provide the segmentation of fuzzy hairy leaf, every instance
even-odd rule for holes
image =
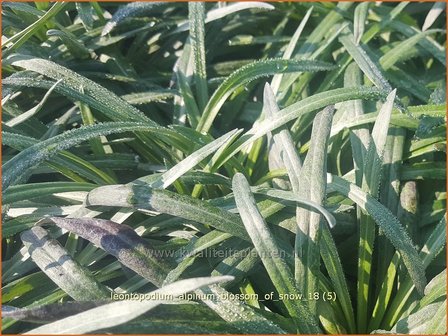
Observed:
[[[155,181],[152,185],[153,188],[160,188],[164,189],[168,187],[180,177],[187,172],[193,168],[208,156],[222,147],[228,146],[228,144],[232,142],[242,131],[242,130],[235,129],[227,133],[194,152],[186,158],[171,168],[162,175],[159,180]]]
[[[205,41],[205,31],[204,26],[205,22],[205,5],[201,2],[189,2],[189,9],[190,41],[193,52],[194,66],[194,77],[196,88],[199,109],[201,110],[206,106],[208,99],[208,93],[206,69]]]
[[[124,122],[98,124],[68,131],[61,134],[38,143],[24,150],[5,163],[3,166],[2,187],[4,191],[11,185],[18,181],[29,169],[50,158],[63,150],[74,146],[84,141],[103,135],[132,131],[155,131],[160,128],[149,126],[145,124],[132,122],[128,123]]]
[[[18,308],[2,305],[2,317],[29,322],[38,323],[40,324],[53,322],[58,320],[104,304],[107,301],[76,301],[72,302],[57,303],[28,308]]]
[[[133,17],[143,16],[148,14],[152,12],[154,8],[158,7],[165,4],[162,2],[134,2],[127,4],[118,9],[104,27],[101,33],[102,37],[112,32],[112,30],[122,22],[128,18]]]
[[[79,334],[86,333],[123,324],[141,315],[167,301],[162,299],[151,299],[153,300],[133,301],[119,301],[103,305],[40,327],[33,329],[25,334],[46,334],[50,333],[67,334]],[[166,297],[173,300],[185,293],[195,290],[199,288],[217,283],[229,281],[234,278],[228,276],[220,277],[195,278],[179,281],[152,292],[148,293],[155,298],[161,298]]]
[[[162,257],[161,252],[156,250],[147,242],[142,238],[130,227],[124,224],[119,224],[109,220],[84,218],[67,218],[51,217],[40,221],[39,225],[48,224],[54,224],[75,234],[87,240],[100,247],[110,254],[114,256],[122,263],[157,286],[161,286],[165,278],[166,274],[170,271],[171,267],[170,263]]]
[[[299,72],[310,72],[330,70],[335,66],[324,62],[316,61],[300,60],[268,59],[270,60],[257,61],[244,66],[231,74],[216,90],[211,97],[206,106],[196,129],[200,132],[207,132],[210,128],[219,111],[227,98],[239,87],[243,86],[258,78],[272,75],[278,73]]]
[[[384,91],[372,88],[360,87],[358,88],[347,88],[331,90],[326,92],[319,93],[293,104],[279,111],[274,118],[270,118],[266,119],[242,135],[222,156],[219,160],[216,165],[219,166],[246,146],[268,133],[303,115],[323,108],[336,103],[356,99],[374,99],[384,96]]]
[[[338,192],[354,201],[359,207],[371,215],[371,216],[384,232],[386,236],[400,253],[407,268],[411,278],[419,293],[423,293],[426,283],[426,279],[422,260],[418,255],[413,244],[402,225],[391,212],[374,198],[364,192],[358,187],[337,176],[328,174],[327,179],[328,187]]]
[[[388,82],[384,75],[378,66],[371,58],[361,45],[355,45],[354,38],[352,34],[348,28],[346,28],[343,35],[339,37],[340,41],[367,77],[379,88],[387,92],[391,92],[392,88]]]
[[[100,284],[88,271],[78,264],[60,244],[49,236],[47,231],[40,227],[35,227],[22,233],[21,236],[22,241],[27,249],[33,260],[46,275],[70,296],[76,300],[95,300],[108,298],[110,294],[106,287]]]
[[[84,77],[69,69],[55,63],[51,61],[27,55],[14,54],[4,60],[5,63],[33,71],[55,80],[62,80],[55,90],[56,92],[63,87],[67,87],[75,92],[82,93],[81,96],[86,95],[92,98],[100,106],[94,106],[102,111],[105,115],[110,116],[112,120],[123,121],[143,121],[152,127],[157,125],[148,118],[140,111],[120,98],[110,91],[96,83]]]
[[[208,23],[220,19],[237,12],[248,9],[272,10],[276,8],[270,4],[264,2],[254,1],[248,1],[244,2],[233,3],[223,7],[213,9],[207,12],[204,23]],[[189,29],[189,22],[182,24],[174,31],[179,32],[184,31]]]
[[[365,27],[365,23],[367,16],[370,4],[369,2],[365,2],[357,5],[355,9],[354,16],[354,24],[353,22],[354,30],[354,41],[357,46],[360,42],[364,32]]]
[[[311,144],[299,176],[300,183],[296,192],[300,196],[321,205],[323,204],[326,192],[327,154],[327,147],[334,110],[334,106],[329,106],[315,116],[313,123],[311,138]],[[297,230],[295,240],[295,278],[300,290],[304,293],[312,293],[317,291],[318,282],[316,275],[320,267],[320,248],[319,250],[321,232],[320,223],[321,219],[320,215],[305,209],[298,208],[296,212]],[[316,302],[309,302],[308,304],[312,313],[317,314],[317,307]]]
[[[206,202],[184,195],[177,194],[167,190],[154,189],[147,185],[141,183],[139,184],[103,186],[93,190],[87,195],[86,204],[89,206],[102,206],[131,207],[143,211],[157,211],[212,226],[224,232],[230,233],[235,236],[246,240],[250,240],[238,216],[234,214],[214,206]],[[113,199],[108,195],[114,195]]]
[[[235,196],[235,200],[241,217],[245,227],[274,285],[280,293],[298,294],[299,292],[295,285],[292,273],[289,268],[284,259],[280,257],[281,252],[272,234],[269,230],[257,207],[248,183],[243,174],[238,173],[234,176],[232,185]],[[316,321],[306,306],[299,300],[284,300],[284,304],[302,332],[319,332],[319,328]]]

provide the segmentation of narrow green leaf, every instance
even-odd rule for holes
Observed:
[[[135,17],[147,15],[147,14],[152,12],[155,8],[165,4],[162,2],[133,2],[135,3],[130,3],[123,6],[118,9],[104,27],[101,33],[101,36],[104,36],[108,34],[117,26],[126,19],[131,17]]]
[[[110,303],[83,312],[31,330],[24,334],[81,334],[86,333],[123,324],[143,314],[157,306],[165,302],[174,300],[181,295],[199,288],[217,283],[228,281],[234,279],[229,276],[223,276],[221,277],[195,278],[179,281],[147,294],[153,299],[138,301],[131,301],[127,300]]]
[[[181,195],[167,190],[157,189],[152,188],[142,182],[137,181],[136,183],[128,185],[116,185],[99,187],[91,191],[88,195],[86,201],[87,206],[102,206],[131,207],[143,212],[154,211],[168,214],[211,226],[221,231],[229,233],[245,240],[250,240],[239,217],[233,213],[223,210],[208,203],[185,195]],[[110,198],[109,195],[114,195],[114,198]]]
[[[130,122],[116,122],[118,123],[110,122],[112,123],[98,124],[68,131],[56,136],[36,144],[24,150],[5,163],[3,166],[2,187],[4,191],[12,184],[19,180],[29,169],[50,158],[63,150],[74,146],[82,142],[99,136],[104,135],[129,131],[155,131],[159,128],[140,123]]]
[[[53,322],[58,320],[104,304],[105,300],[103,301],[77,301],[60,303],[56,303],[28,308],[18,308],[2,305],[2,318],[10,318],[23,321],[43,324]]]
[[[237,136],[243,131],[236,129],[227,133],[196,151],[191,154],[186,158],[171,168],[167,171],[156,181],[152,185],[153,188],[160,188],[164,189],[171,185],[174,182],[181,176],[193,168],[202,161],[208,156],[216,151],[220,148],[226,146]]]
[[[356,183],[359,187],[362,184],[363,170],[366,152],[370,138],[369,130],[366,127],[354,129],[350,134],[350,139],[353,156],[353,160],[356,177]],[[353,119],[364,115],[363,101],[359,100],[352,100],[343,103],[346,113],[344,120],[343,119],[344,124],[353,120]],[[357,64],[354,62],[347,67],[344,77],[344,87],[349,87],[360,86],[362,83],[361,72]]]
[[[429,314],[430,319],[427,323],[426,325],[426,329],[423,333],[431,335],[440,334],[446,334],[447,330],[447,300],[446,300],[440,304],[439,305],[437,310],[433,315]]]
[[[196,90],[198,99],[198,105],[200,112],[206,106],[208,99],[208,93],[206,69],[205,44],[205,31],[204,26],[205,22],[205,5],[201,2],[188,2],[189,10],[190,41],[193,52],[194,72],[194,78],[196,86]]]
[[[3,193],[2,198],[2,203],[5,204],[15,203],[20,201],[53,194],[62,192],[81,191],[89,191],[95,188],[97,186],[95,184],[87,183],[65,182],[43,182],[41,183],[31,183],[20,185],[13,186]]]
[[[120,97],[130,104],[135,105],[141,105],[150,103],[155,102],[164,102],[169,99],[175,98],[179,96],[179,92],[177,90],[169,89],[154,89],[150,91],[141,92],[137,92],[124,95]]]
[[[363,171],[362,190],[375,198],[378,198],[383,162],[383,157],[396,90],[394,90],[388,96],[379,113],[378,118],[373,128],[371,138],[365,156]],[[358,257],[357,308],[357,318],[358,328],[364,332],[367,327],[367,306],[368,308],[371,287],[370,286],[372,267],[372,256],[375,238],[375,225],[371,217],[372,213],[361,213],[360,224],[360,236]]]
[[[299,39],[308,20],[312,12],[314,7],[310,7],[306,13],[291,39],[290,40],[284,53],[282,59],[291,59]],[[276,94],[279,89],[282,81],[283,76],[282,74],[275,74],[271,82],[272,91]]]
[[[217,285],[212,285],[210,286],[196,291],[200,296],[206,297],[202,301],[210,308],[220,316],[224,321],[238,329],[241,333],[246,334],[252,333],[255,331],[262,334],[285,334],[286,332],[280,328],[277,324],[263,316],[251,307],[239,300],[231,299],[222,299],[229,296],[229,292]]]
[[[32,56],[15,54],[4,60],[4,64],[8,64],[30,70],[55,80],[63,80],[56,88],[55,91],[64,90],[68,90],[72,95],[77,94],[74,100],[82,100],[90,106],[98,109],[113,120],[120,121],[138,121],[145,122],[152,127],[157,125],[148,118],[140,111],[120,98],[110,91],[90,80],[66,68],[51,61],[38,58]],[[83,88],[83,94],[79,91]],[[84,101],[87,98],[91,99]]]
[[[43,11],[26,3],[25,3],[3,2],[2,7],[11,9],[14,11],[22,12],[30,14],[38,18],[45,14]]]
[[[442,64],[446,66],[445,48],[434,40],[427,36],[419,41],[419,45],[429,52],[431,54]],[[414,27],[404,23],[399,20],[394,20],[390,22],[390,27],[394,29],[406,36],[411,37],[421,32],[420,30]]]
[[[406,277],[393,299],[382,322],[383,326],[388,329],[392,327],[401,316],[410,296],[414,290],[415,284],[410,277]],[[444,216],[437,225],[425,243],[420,252],[420,257],[423,263],[423,267],[427,268],[428,266],[441,251],[446,244],[446,217]],[[417,289],[420,293],[421,291]]]
[[[419,310],[419,311],[399,320],[395,326],[391,330],[392,333],[397,334],[434,334],[430,331],[434,331],[438,334],[440,332],[436,332],[440,329],[443,335],[443,329],[446,329],[446,324],[441,322],[445,319],[446,322],[446,300],[445,302],[435,303],[429,305]]]
[[[196,129],[200,132],[207,132],[211,127],[213,122],[226,99],[238,88],[245,85],[258,78],[272,75],[277,73],[298,72],[310,72],[330,70],[335,66],[319,61],[271,59],[269,60],[256,61],[240,68],[229,76],[216,90],[210,99],[206,106]]]
[[[218,167],[241,150],[243,148],[262,136],[275,129],[284,125],[288,122],[308,113],[318,110],[330,105],[348,100],[359,99],[374,99],[384,96],[384,91],[380,91],[376,89],[363,87],[359,88],[347,88],[331,90],[326,92],[316,94],[291,105],[279,111],[274,118],[269,118],[261,122],[241,136],[219,159],[216,165]]]
[[[409,50],[417,44],[428,35],[436,33],[442,30],[432,29],[434,30],[428,30],[424,32],[419,33],[405,40],[397,45],[382,56],[379,61],[383,69],[383,70],[387,70],[399,61],[406,60],[409,54]]]
[[[354,30],[354,43],[358,46],[364,33],[365,25],[365,23],[367,16],[370,4],[369,2],[365,2],[357,5],[354,12],[354,24],[353,22]]]
[[[81,176],[98,184],[115,183],[115,180],[102,170],[101,170],[92,164],[69,152],[65,151],[61,151],[58,156],[48,160],[47,165],[76,182],[87,182]],[[2,137],[2,143],[15,149],[19,150],[23,150],[36,144],[39,140],[37,139],[7,132],[3,132]]]
[[[80,2],[76,2],[75,4],[78,15],[86,31],[89,31],[93,29],[94,21],[94,10],[91,4],[89,3]]]
[[[331,228],[335,227],[336,221],[333,215],[326,209],[323,206],[316,202],[311,201],[305,198],[299,197],[294,193],[289,191],[285,191],[274,189],[268,188],[251,188],[253,193],[261,194],[266,195],[273,198],[283,202],[288,201],[294,202],[301,206],[305,206],[310,208],[318,212],[325,217],[328,224]]]
[[[386,236],[400,253],[411,278],[419,293],[423,293],[426,282],[424,268],[422,260],[418,255],[412,242],[402,225],[391,212],[374,198],[368,194],[364,192],[358,187],[346,181],[340,177],[333,175],[327,174],[327,178],[328,188],[335,190],[356,203],[364,211],[370,214],[375,221],[384,232]]]
[[[204,23],[207,23],[215,21],[237,12],[248,9],[272,10],[276,8],[272,5],[264,2],[254,1],[248,2],[241,2],[227,5],[223,7],[219,7],[214,9],[207,12]],[[176,33],[184,31],[189,30],[189,24],[187,21],[186,23],[179,25],[177,29],[173,32]]]
[[[55,29],[51,29],[46,32],[47,36],[54,36],[58,37],[62,41],[69,51],[74,57],[82,59],[90,57],[90,52],[81,42],[77,40],[76,36],[68,32]]]
[[[39,227],[35,227],[22,233],[21,238],[23,243],[27,249],[33,260],[46,275],[70,296],[76,300],[91,300],[104,299],[109,297],[110,293],[107,288],[102,285],[85,269],[77,263],[57,241],[49,237],[47,231]]]
[[[193,76],[194,68],[193,50],[191,46],[190,39],[187,39],[183,49],[182,54],[178,59],[175,65],[174,70],[175,76],[176,74],[177,83],[181,96],[179,99],[175,100],[176,105],[175,107],[174,122],[177,124],[185,124],[186,122],[185,116],[187,116],[191,127],[196,127],[199,122],[201,113],[200,112],[197,103],[190,86],[191,82],[191,77]]]
[[[298,294],[299,292],[295,286],[292,274],[284,259],[280,257],[281,251],[266,224],[257,207],[249,186],[248,182],[242,174],[238,173],[234,176],[232,185],[235,196],[235,200],[243,222],[246,229],[272,281],[279,293]],[[299,329],[303,332],[319,332],[319,328],[316,321],[306,306],[299,300],[284,300],[284,304],[288,310],[289,314],[294,318]]]
[[[396,88],[388,96],[379,113],[373,128],[365,159],[363,171],[364,171],[363,190],[370,191],[370,193],[373,197],[377,197],[379,189],[381,177],[382,163],[388,133],[392,110],[396,93]]]
[[[302,165],[291,135],[288,129],[283,127],[272,133],[272,143],[269,150],[269,158],[268,156],[270,170],[275,169],[279,169],[286,167],[293,191],[298,191],[299,187],[299,174]],[[276,102],[274,92],[266,82],[264,90],[264,101],[263,110],[265,113],[267,118],[275,118],[275,115],[279,113],[280,110]]]
[[[41,28],[53,17],[63,9],[67,4],[67,2],[61,2],[56,3],[37,20],[26,28],[22,30],[10,38],[3,41],[2,46],[2,55],[5,59],[13,50],[17,49],[21,46],[30,38]]]
[[[445,269],[433,278],[428,284],[425,289],[424,293],[425,295],[420,302],[419,305],[421,307],[425,306],[445,296],[446,296],[446,284],[447,280],[446,269]]]
[[[327,152],[327,147],[331,126],[334,109],[334,106],[330,106],[318,113],[314,119],[311,137],[311,144],[299,176],[300,184],[296,193],[302,197],[321,205],[323,204],[326,192]],[[317,291],[318,282],[316,276],[320,268],[320,254],[319,243],[321,234],[320,223],[321,219],[320,215],[302,208],[298,208],[296,212],[297,227],[297,231],[295,239],[295,279],[301,292],[306,293],[313,293]],[[317,305],[315,301],[309,301],[308,306],[313,314],[317,314]]]
[[[62,80],[58,80],[46,93],[40,102],[34,107],[25,112],[18,116],[4,123],[8,126],[13,127],[36,115],[42,108],[45,103],[56,87],[61,81]]]
[[[335,289],[342,311],[347,322],[348,332],[355,332],[356,329],[355,324],[355,317],[347,283],[338,250],[331,233],[328,227],[324,226],[322,229],[322,236],[320,246],[320,252],[326,269]]]
[[[357,45],[353,42],[354,40],[353,35],[347,27],[342,35],[338,38],[342,44],[347,51],[352,57],[366,76],[379,88],[388,92],[392,91],[392,88],[382,73],[379,67],[374,62],[361,45]]]

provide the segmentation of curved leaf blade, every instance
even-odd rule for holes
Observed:
[[[27,249],[33,260],[46,275],[70,296],[76,300],[92,300],[105,299],[109,297],[110,293],[107,288],[99,283],[88,271],[78,264],[60,244],[49,236],[46,230],[40,227],[33,227],[32,229],[22,232],[21,237],[22,241]]]
[[[400,253],[411,278],[419,293],[423,293],[426,281],[423,263],[405,230],[401,224],[391,212],[374,198],[368,194],[364,192],[357,186],[346,181],[342,178],[331,174],[327,174],[327,180],[328,186],[355,202],[362,209],[371,215],[375,222],[380,226],[387,237]]]
[[[277,245],[274,237],[268,228],[256,205],[248,183],[244,175],[238,173],[234,176],[232,185],[235,196],[236,204],[245,227],[271,279],[274,285],[280,293],[299,293],[295,285],[293,276],[289,268],[284,259],[280,257],[281,251]],[[289,313],[294,319],[300,330],[306,332],[319,333],[320,330],[315,319],[306,306],[299,300],[285,300],[283,302]]]
[[[296,60],[270,59],[269,60],[257,61],[244,66],[231,74],[216,90],[208,102],[206,106],[196,129],[200,132],[208,132],[211,127],[213,122],[226,99],[239,87],[245,85],[258,78],[268,76],[279,73],[298,72],[310,72],[332,70],[334,66],[327,63],[318,61]]]
[[[110,254],[114,256],[122,263],[157,286],[161,286],[164,280],[166,275],[171,269],[169,262],[161,257],[161,251],[154,250],[149,243],[139,236],[136,233],[132,228],[124,224],[119,224],[109,220],[84,218],[68,218],[50,217],[42,220],[38,224],[54,224],[61,228],[68,230],[100,247]]]
[[[34,329],[24,334],[81,334],[86,333],[123,324],[139,316],[161,304],[168,300],[154,299],[153,300],[133,301],[128,300],[115,302],[103,305],[40,327]],[[168,301],[173,300],[183,294],[205,286],[232,280],[234,277],[226,276],[221,277],[195,278],[179,281],[147,294],[154,298],[169,298]]]

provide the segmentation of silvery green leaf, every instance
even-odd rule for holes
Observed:
[[[149,126],[145,124],[132,122],[128,123],[124,122],[97,124],[76,129],[71,130],[59,135],[37,143],[21,152],[5,163],[3,165],[2,187],[4,191],[12,184],[19,180],[29,169],[50,158],[65,149],[69,148],[89,139],[97,137],[101,135],[131,131],[144,131],[155,130],[154,126]]]
[[[350,30],[346,28],[343,35],[338,38],[350,55],[355,61],[366,76],[379,88],[387,92],[391,92],[392,88],[377,64],[375,63],[365,50],[362,45],[357,45],[353,42],[354,38]]]
[[[70,296],[76,300],[97,300],[109,298],[110,294],[108,289],[97,281],[90,272],[77,263],[61,245],[56,240],[51,238],[46,230],[40,227],[33,227],[32,229],[22,232],[21,239],[32,259],[46,275]]]
[[[207,202],[190,197],[186,195],[182,195],[166,190],[152,188],[148,185],[138,180],[137,182],[129,185],[114,185],[98,187],[90,192],[87,197],[86,202],[87,206],[101,206],[130,207],[143,212],[151,211],[155,211],[168,214],[214,227],[220,231],[229,233],[245,240],[249,240],[239,216],[214,206]],[[108,195],[114,195],[113,199]]]
[[[285,261],[281,256],[281,252],[274,237],[267,226],[257,207],[246,178],[241,173],[237,173],[233,178],[232,186],[235,197],[236,204],[245,227],[266,269],[274,285],[279,293],[300,293],[295,285],[292,273]],[[283,302],[289,313],[300,325],[299,329],[303,332],[319,332],[319,328],[317,322],[304,303],[299,300],[285,300]]]
[[[367,16],[370,4],[369,2],[364,2],[358,4],[355,9],[354,16],[354,24],[353,22],[354,30],[354,41],[357,46],[360,42],[364,32],[365,27],[365,23]]]
[[[286,167],[293,190],[297,191],[299,187],[299,174],[301,167],[301,162],[299,157],[291,135],[288,129],[283,127],[271,133],[272,143],[269,149],[269,158],[268,156],[270,170],[274,169],[279,169]],[[274,93],[270,86],[266,83],[264,90],[264,102],[263,109],[265,112],[267,118],[274,118],[275,116],[280,110],[276,102]]]
[[[199,110],[202,110],[206,106],[208,99],[208,91],[206,69],[205,38],[205,31],[204,26],[205,22],[205,6],[203,2],[189,2],[189,21],[190,41],[193,52],[194,68],[195,68],[194,75],[194,79],[196,86],[196,90]]]
[[[181,176],[193,168],[208,156],[216,151],[221,148],[229,145],[243,130],[236,129],[227,133],[194,152],[177,164],[164,173],[162,175],[159,180],[158,180],[152,184],[152,188],[161,188],[165,189],[178,179]]]
[[[132,320],[159,305],[166,302],[172,301],[181,295],[205,286],[232,280],[234,277],[226,276],[221,277],[193,278],[179,281],[152,292],[146,294],[153,299],[118,301],[87,310],[83,312],[34,329],[24,334],[80,334],[87,333],[102,329],[120,325]]]
[[[104,304],[108,301],[77,301],[51,304],[38,306],[30,308],[19,308],[2,305],[2,317],[29,322],[38,323],[40,324],[53,322],[58,320],[84,311]]]
[[[426,278],[422,258],[420,258],[411,240],[402,225],[391,212],[374,198],[360,189],[359,187],[346,181],[342,178],[338,176],[327,174],[327,183],[329,188],[340,193],[354,201],[362,210],[367,212],[371,216],[384,232],[386,236],[400,253],[411,278],[419,293],[423,293],[426,282]]]
[[[296,191],[299,196],[321,205],[323,204],[326,193],[327,153],[327,147],[331,126],[334,109],[334,106],[329,106],[315,116],[313,123],[310,148],[309,149],[298,178],[300,183]],[[312,293],[317,291],[317,280],[316,275],[320,267],[320,257],[319,244],[321,233],[320,225],[321,217],[320,215],[303,208],[296,208],[297,231],[295,241],[295,279],[301,292],[306,293]],[[315,301],[310,301],[308,304],[312,312],[316,314],[317,305]]]
[[[270,4],[264,2],[252,1],[243,2],[233,3],[226,6],[213,9],[206,13],[205,22],[203,23],[208,23],[226,17],[226,16],[243,10],[250,9],[272,10],[276,8]],[[178,28],[174,32],[179,32],[188,30],[189,26],[189,22],[185,22],[187,23],[180,24]]]
[[[101,33],[102,36],[109,34],[114,28],[127,18],[132,17],[144,16],[153,11],[153,9],[164,4],[163,2],[132,2],[125,5],[118,9],[104,27]]]
[[[312,72],[332,70],[335,67],[331,64],[319,61],[299,60],[269,59],[265,60],[256,61],[242,67],[228,76],[225,80],[215,91],[205,107],[199,123],[196,129],[200,132],[207,132],[211,127],[213,122],[222,106],[226,100],[237,88],[249,83],[257,78],[264,77],[279,73],[298,72]]]
[[[418,311],[404,318],[399,320],[396,324],[391,330],[394,334],[435,334],[431,332],[433,331],[437,333],[438,329],[441,329],[438,324],[443,324],[443,315],[446,320],[446,301],[444,302],[434,303],[424,307]],[[438,325],[432,331],[432,323],[437,322]],[[440,309],[445,312],[445,315],[440,314]],[[437,317],[437,321],[432,320],[433,317]],[[431,329],[427,331],[428,327]],[[446,330],[446,324],[445,327]]]

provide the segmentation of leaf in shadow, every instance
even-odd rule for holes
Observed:
[[[81,334],[90,332],[123,324],[130,321],[163,303],[174,300],[183,294],[200,288],[206,286],[222,282],[230,281],[234,277],[226,276],[221,277],[211,277],[195,278],[179,281],[149,293],[149,298],[157,298],[155,299],[147,299],[139,301],[135,300],[126,300],[114,302],[90,309],[83,312],[34,329],[25,334]]]
[[[102,31],[101,35],[104,36],[110,33],[113,29],[127,18],[144,16],[151,12],[154,8],[164,4],[163,2],[132,2],[118,9],[114,14],[111,19],[104,27]]]
[[[368,213],[382,230],[386,236],[400,253],[411,278],[419,293],[423,293],[426,282],[426,278],[422,258],[418,254],[410,238],[402,225],[396,217],[383,205],[376,199],[369,194],[364,192],[362,189],[338,176],[327,174],[327,184],[329,189],[338,192],[354,201],[362,210]]]
[[[170,263],[165,259],[162,258],[162,251],[158,251],[154,249],[130,227],[124,224],[119,224],[109,220],[86,218],[67,218],[52,217],[41,220],[39,224],[48,224],[50,223],[74,233],[98,246],[117,258],[123,264],[137,273],[150,281],[157,286],[161,286],[167,274],[171,269]]]
[[[18,308],[10,306],[2,306],[2,318],[10,318],[23,321],[37,323],[49,323],[84,311],[104,304],[108,301],[78,301],[74,302],[69,302],[49,304],[30,308]]]
[[[21,239],[24,245],[27,249],[32,259],[45,274],[63,290],[75,300],[95,300],[108,298],[110,295],[108,289],[97,281],[87,270],[77,263],[59,243],[59,242],[51,238],[46,230],[40,227],[33,227],[32,229],[22,232]]]

